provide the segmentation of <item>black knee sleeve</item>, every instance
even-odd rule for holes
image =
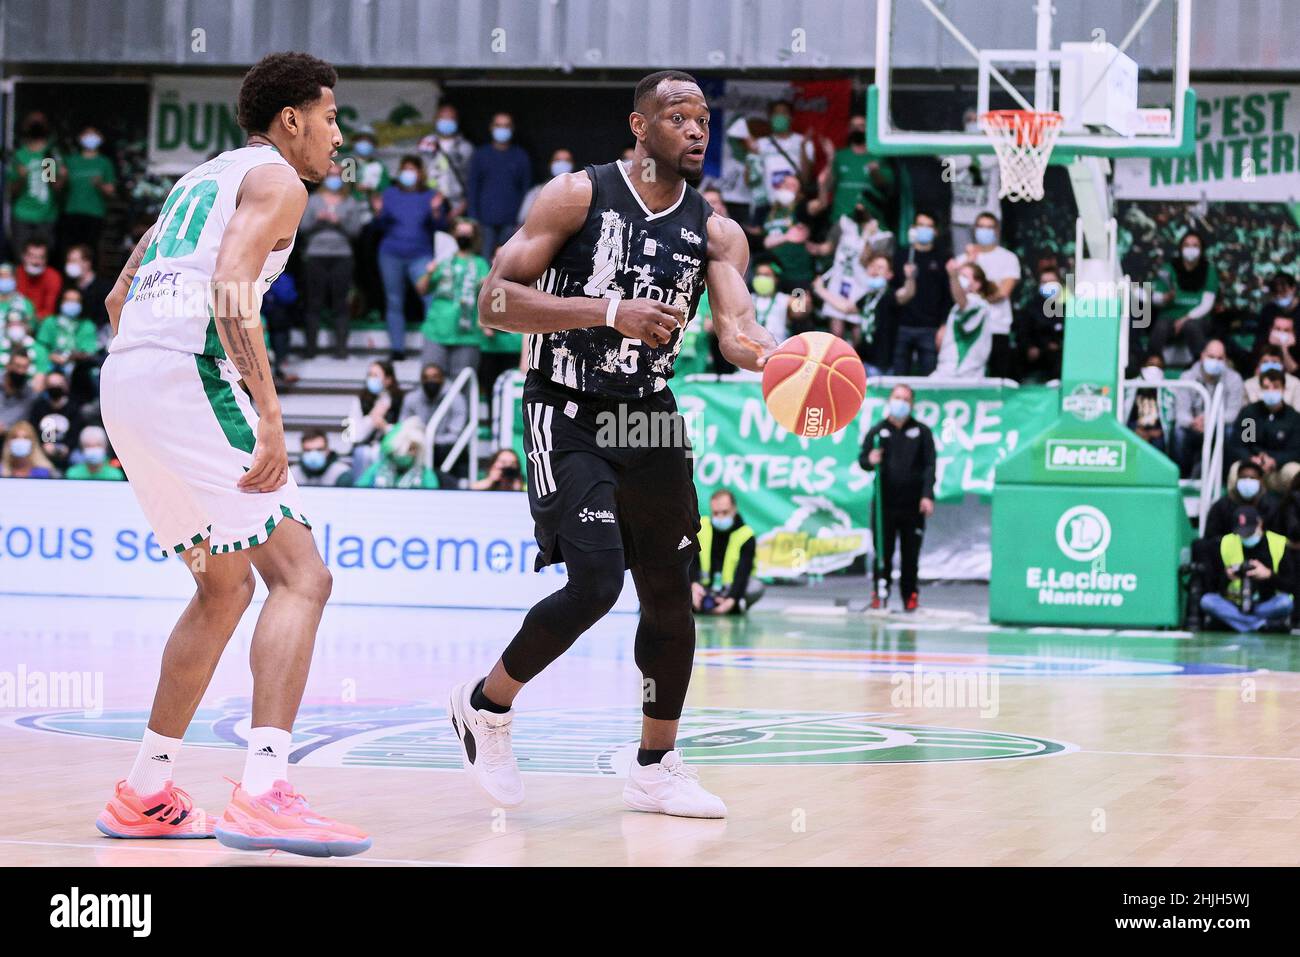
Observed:
[[[632,570],[641,608],[635,643],[635,661],[643,676],[643,714],[658,720],[676,720],[680,717],[691,675],[695,645],[695,624],[691,606],[689,562],[671,566],[650,568],[638,566]]]
[[[569,579],[563,587],[538,603],[529,611],[520,630],[503,653],[502,662],[509,676],[520,683],[529,681],[569,648],[579,636],[610,611],[620,595],[624,581],[624,562],[622,549],[585,552],[565,542],[562,550]]]

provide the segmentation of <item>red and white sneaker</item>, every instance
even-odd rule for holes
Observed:
[[[213,823],[202,809],[194,809],[191,796],[168,781],[158,794],[141,797],[123,780],[117,783],[114,796],[96,818],[96,828],[107,836],[115,838],[154,839],[200,839],[213,837]]]
[[[262,795],[251,795],[237,784],[230,802],[214,829],[214,835],[222,845],[241,850],[280,850],[311,857],[352,856],[371,848],[372,840],[359,829],[315,813],[302,795],[298,794],[287,781],[279,780]]]
[[[624,802],[634,810],[694,818],[726,818],[726,807],[722,800],[699,784],[697,771],[684,765],[680,750],[672,750],[667,753],[660,762],[642,767],[634,757],[623,793]]]

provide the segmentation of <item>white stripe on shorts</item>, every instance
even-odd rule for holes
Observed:
[[[528,456],[534,467],[534,474],[538,496],[542,497],[556,490],[556,486],[550,462],[550,453],[552,449],[551,425],[553,418],[553,408],[541,403],[529,404],[528,415],[534,449]]]

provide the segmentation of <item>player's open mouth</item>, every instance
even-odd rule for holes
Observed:
[[[686,152],[686,155],[691,156],[703,156],[705,153],[705,147],[701,145],[690,147]]]

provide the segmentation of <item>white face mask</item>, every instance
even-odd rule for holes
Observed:
[[[1201,249],[1196,246],[1187,246],[1182,249],[1181,253],[1184,260],[1189,263],[1194,263],[1198,261],[1201,255]]]
[[[973,284],[971,278],[968,276],[963,274],[958,276],[958,283],[962,290],[969,292],[972,288]]]
[[[782,206],[788,206],[793,205],[796,199],[796,193],[790,190],[778,189],[773,192],[772,197],[775,204]]]
[[[83,274],[83,267],[78,263],[70,262],[65,265],[65,275],[71,279],[77,279]]]
[[[1140,377],[1144,380],[1150,382],[1161,382],[1164,378],[1164,374],[1161,368],[1154,366],[1145,366],[1140,371]]]

